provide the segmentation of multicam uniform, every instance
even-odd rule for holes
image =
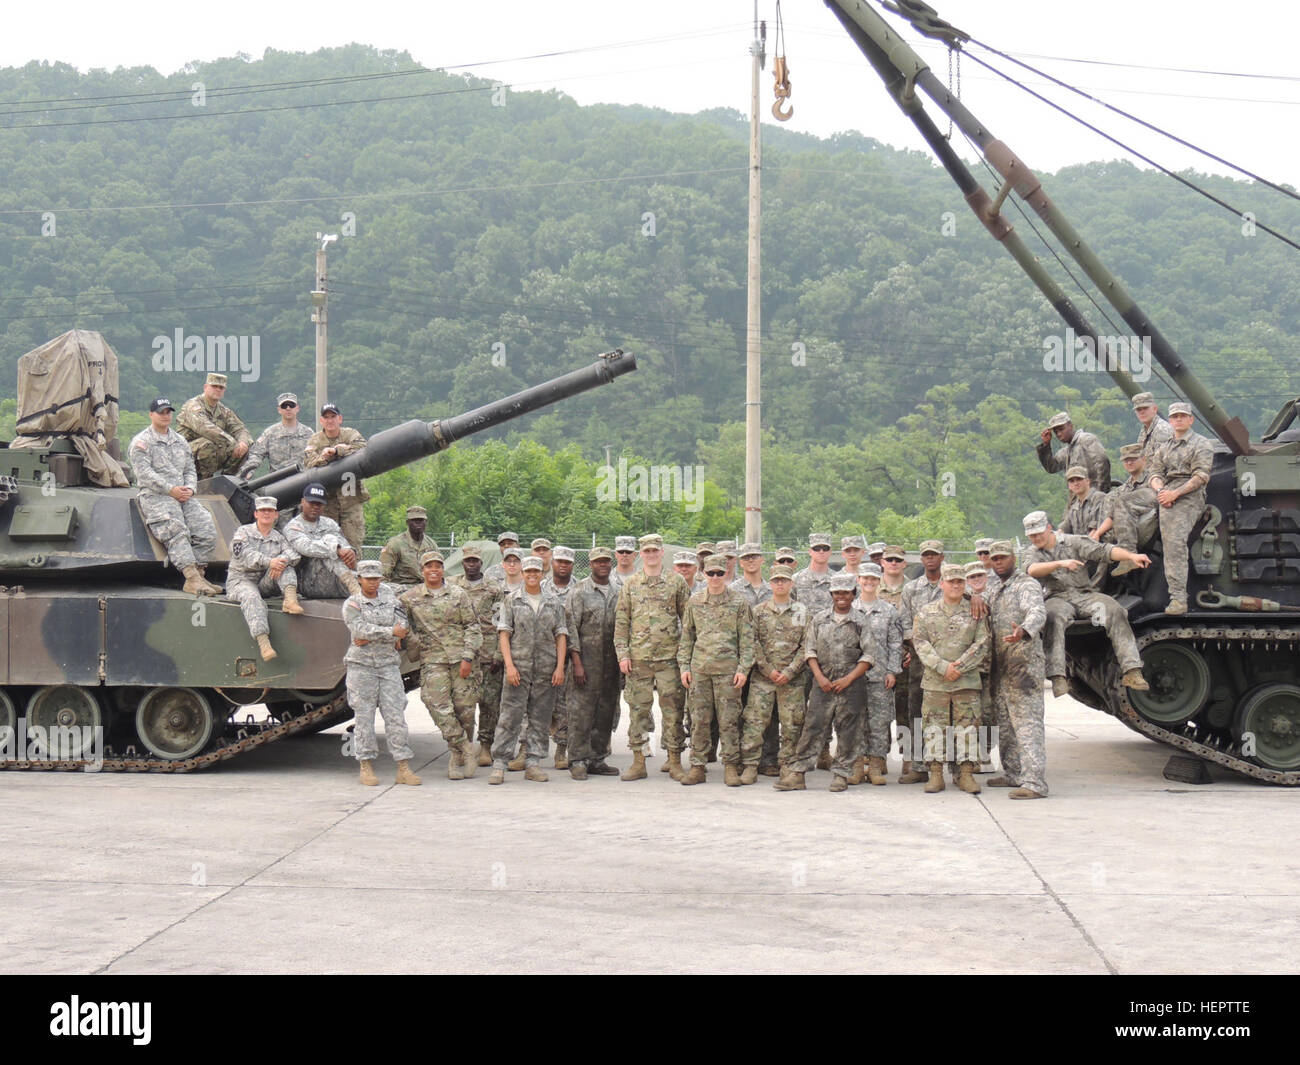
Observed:
[[[564,608],[553,594],[540,591],[538,609],[534,609],[525,590],[521,588],[509,594],[501,604],[498,614],[497,629],[510,634],[511,657],[520,677],[520,685],[504,684],[499,716],[492,753],[495,768],[504,769],[516,753],[521,727],[525,728],[526,766],[536,766],[546,757],[549,747],[549,729],[557,690],[550,682],[558,663],[556,637],[568,633]]]
[[[310,598],[336,598],[346,593],[344,581],[348,578],[355,579],[353,572],[338,556],[337,552],[345,543],[338,525],[332,520],[323,516],[315,522],[309,522],[300,512],[285,526],[284,533],[290,547],[302,558],[298,567],[298,582],[300,595]]]
[[[250,448],[239,468],[239,476],[249,475],[265,460],[269,460],[269,470],[274,471],[296,466],[302,462],[306,446],[314,432],[309,427],[300,423],[288,427],[281,422],[276,422],[265,429]]]
[[[779,606],[773,599],[768,599],[753,610],[756,638],[755,667],[750,677],[749,705],[754,708],[760,723],[770,721],[774,710],[779,720],[780,736],[777,760],[781,766],[788,766],[793,760],[799,737],[804,725],[806,702],[804,678],[798,675],[805,669],[804,639],[808,618],[807,606],[794,601]],[[792,679],[778,687],[769,677],[775,670]]]
[[[273,527],[266,535],[262,534],[255,523],[240,526],[231,542],[231,555],[225,587],[225,596],[238,602],[252,637],[269,634],[268,616],[264,598],[297,586],[297,576],[294,567],[300,560],[300,556],[289,545],[283,533]],[[285,559],[287,564],[279,578],[271,577],[270,566],[277,557]]]
[[[905,584],[900,600],[899,613],[906,649],[912,651],[907,673],[907,709],[905,719],[900,722],[900,728],[906,727],[912,739],[911,747],[903,750],[904,759],[916,760],[913,756],[918,753],[917,737],[921,734],[924,664],[915,652],[913,633],[916,617],[924,607],[942,598],[942,589],[939,579],[931,582],[924,573]]]
[[[852,609],[858,613],[868,628],[872,642],[874,666],[865,677],[866,711],[858,756],[887,758],[890,742],[890,726],[895,714],[893,694],[886,686],[887,676],[901,673],[902,647],[902,623],[897,611],[890,603],[877,597],[871,604],[855,598]]]
[[[945,731],[951,726],[955,743],[953,755],[956,762],[980,762],[976,730],[980,718],[981,670],[985,668],[990,646],[989,630],[983,619],[973,619],[968,601],[964,598],[952,606],[940,598],[921,609],[914,622],[913,643],[924,669],[921,685],[923,690],[923,728],[925,761],[932,763],[945,761]],[[945,674],[950,665],[955,665],[963,674],[955,681],[946,680]]]
[[[1063,472],[1074,466],[1082,466],[1087,470],[1094,490],[1104,494],[1109,491],[1111,480],[1111,465],[1103,444],[1093,433],[1076,429],[1070,442],[1053,453],[1050,441],[1037,443],[1037,453],[1041,466],[1049,473]]]
[[[742,715],[741,694],[732,681],[737,673],[748,675],[755,661],[755,638],[753,614],[743,594],[726,587],[721,594],[698,593],[689,599],[682,621],[682,632],[677,658],[679,671],[692,673],[688,697],[691,719],[691,765],[705,767],[711,747],[710,725],[716,713],[719,730],[722,762],[726,765],[758,765],[761,750],[763,725],[754,706]]]
[[[346,484],[328,489],[323,516],[337,521],[344,536],[354,549],[361,550],[365,534],[364,503],[371,498],[362,481],[358,479],[352,484]],[[357,430],[342,426],[336,438],[330,439],[323,430],[315,433],[309,438],[304,454],[304,467],[309,468],[323,467],[366,447],[365,437]],[[321,456],[329,448],[337,448],[334,459],[326,459]]]
[[[790,769],[802,774],[814,770],[821,750],[829,740],[832,724],[837,738],[832,769],[833,775],[849,778],[858,752],[866,696],[866,677],[860,677],[842,692],[823,692],[815,680],[808,700],[803,728]],[[833,607],[810,617],[805,633],[804,650],[806,660],[816,659],[823,676],[832,681],[850,674],[859,662],[875,663],[869,625],[851,609],[844,614],[836,614]]]
[[[473,698],[479,708],[477,739],[480,745],[490,751],[499,714],[503,679],[503,660],[498,640],[495,619],[498,606],[505,595],[505,589],[500,583],[485,576],[476,581],[471,581],[462,573],[450,578],[448,583],[461,589],[469,596],[483,638],[470,682],[473,688]]]
[[[439,551],[437,543],[427,537],[415,542],[407,530],[387,542],[381,551],[380,558],[383,580],[394,586],[395,594],[401,595],[404,591],[424,585],[423,576],[419,561],[420,556],[427,551]]]
[[[568,707],[569,699],[572,689],[572,668],[566,652],[565,670],[566,674],[564,684],[557,690],[551,725],[552,734],[557,745],[568,746],[568,726],[569,722]],[[567,598],[576,584],[571,575],[569,583],[562,588],[555,583],[552,576],[547,576],[542,582],[542,590],[553,594],[567,610]]]
[[[911,727],[911,716],[909,703],[910,675],[910,666],[898,672],[893,693],[893,702],[900,747],[905,736],[910,734]],[[903,619],[902,604],[902,594],[908,582],[906,578],[897,587],[890,587],[882,577],[878,595],[880,599],[891,604],[897,612],[899,625],[903,633],[904,651],[910,651],[909,634]],[[910,760],[911,754],[903,750],[903,758]],[[902,732],[906,728],[908,733]]]
[[[568,731],[570,764],[584,766],[602,761],[610,754],[610,740],[619,712],[619,670],[614,638],[619,593],[612,581],[602,587],[588,576],[574,584],[566,603],[570,641],[569,651],[579,653],[586,677],[585,685],[573,684],[568,701]]]
[[[399,599],[406,611],[413,638],[419,648],[421,665],[421,698],[449,747],[456,747],[472,738],[477,694],[472,676],[465,678],[460,677],[460,663],[476,661],[483,642],[483,634],[469,596],[461,588],[446,584],[435,590],[423,584],[402,594]]]
[[[1179,489],[1198,474],[1201,482],[1198,488],[1174,500],[1171,505],[1158,507],[1160,531],[1164,554],[1164,567],[1171,599],[1185,603],[1187,599],[1188,540],[1205,507],[1205,486],[1209,481],[1213,460],[1212,444],[1207,438],[1190,429],[1182,439],[1172,438],[1158,448],[1148,465],[1151,478],[1160,478],[1167,489]]]
[[[684,694],[678,668],[679,627],[690,596],[684,580],[677,573],[665,571],[653,578],[643,571],[626,580],[619,592],[614,639],[618,660],[631,659],[631,669],[626,678],[625,696],[630,712],[628,742],[632,751],[645,754],[654,725],[652,710],[654,691],[658,691],[662,722],[662,745],[666,751],[682,751],[685,746],[683,719]]]
[[[1004,775],[1018,786],[1046,795],[1045,765],[1044,704],[1045,659],[1041,636],[1047,617],[1042,588],[1038,581],[1021,572],[1014,572],[988,596],[993,649],[992,692],[997,713],[999,752]],[[1030,638],[1013,643],[1004,642],[1018,624]]]
[[[216,542],[216,527],[208,510],[193,497],[182,503],[168,493],[172,487],[197,488],[195,463],[189,447],[183,437],[169,427],[166,436],[158,434],[150,425],[131,439],[129,451],[135,477],[140,489],[137,497],[143,518],[151,534],[163,545],[172,564],[178,570],[205,564],[210,558]]]
[[[209,407],[204,395],[200,394],[186,401],[176,417],[176,429],[187,441],[194,458],[199,479],[209,478],[218,473],[235,473],[239,466],[232,454],[239,443],[250,445],[253,439],[240,418],[228,407],[219,401]]]
[[[345,656],[348,703],[355,715],[354,743],[356,757],[361,761],[374,760],[378,751],[374,728],[374,715],[377,707],[384,721],[388,751],[395,761],[406,761],[413,757],[404,715],[406,697],[400,670],[401,658],[392,629],[398,624],[407,625],[406,611],[396,597],[382,588],[373,600],[360,594],[349,596],[342,608],[343,618],[353,638],[368,641],[363,647],[351,642]]]

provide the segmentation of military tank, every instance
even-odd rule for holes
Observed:
[[[1154,563],[1105,588],[1126,608],[1140,648],[1149,691],[1136,691],[1119,685],[1119,669],[1105,632],[1079,623],[1066,635],[1070,692],[1083,703],[1112,714],[1131,729],[1191,756],[1276,785],[1300,786],[1300,424],[1300,398],[1288,398],[1259,440],[1252,440],[1244,424],[1221,407],[1115,275],[1105,267],[1048,196],[1031,169],[974,116],[867,0],[825,0],[954,181],[983,226],[1003,245],[1078,337],[1089,337],[1117,385],[1130,397],[1142,390],[1113,351],[1027,247],[1002,209],[1011,192],[1032,209],[1137,337],[1149,338],[1149,348],[1182,399],[1189,401],[1218,438],[1204,512],[1190,537],[1189,613],[1173,617],[1162,612],[1169,600],[1160,541],[1141,546]],[[982,187],[923,107],[923,92],[979,149],[1003,182],[993,195]],[[919,0],[887,0],[882,6],[909,21],[916,31],[959,50],[970,38]],[[1204,766],[1193,762],[1197,775],[1183,767],[1178,778],[1204,782]]]
[[[273,606],[268,612],[277,658],[262,662],[235,601],[185,595],[174,570],[164,568],[165,552],[144,526],[135,487],[102,487],[88,482],[84,432],[27,440],[22,448],[0,443],[0,768],[183,772],[209,766],[293,734],[320,729],[351,715],[346,703],[343,657],[349,638],[337,600],[302,600],[304,615],[288,617]],[[412,420],[372,436],[366,448],[322,469],[276,471],[247,483],[222,475],[200,482],[195,496],[213,516],[219,539],[209,572],[223,572],[237,526],[252,521],[255,495],[275,495],[285,513],[295,510],[305,485],[316,480],[334,488],[350,477],[374,476],[441,451],[453,442],[607,383],[636,369],[635,356],[617,349],[600,355],[593,364],[454,417],[431,422]],[[255,716],[246,709],[264,703],[270,716]]]

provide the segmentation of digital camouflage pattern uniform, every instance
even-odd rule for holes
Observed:
[[[240,418],[221,401],[210,406],[202,393],[185,402],[176,417],[176,429],[187,441],[194,458],[199,480],[209,478],[219,473],[236,473],[242,462],[233,458],[233,452],[239,443],[251,445],[253,439]]]
[[[1198,488],[1178,498],[1169,506],[1158,506],[1160,532],[1164,554],[1164,568],[1171,600],[1187,603],[1188,539],[1205,509],[1205,488],[1211,473],[1213,458],[1212,444],[1207,438],[1190,429],[1182,439],[1173,438],[1159,447],[1148,464],[1151,478],[1161,478],[1166,489],[1179,489],[1198,473],[1202,479]]]
[[[427,536],[416,542],[407,530],[402,533],[388,540],[381,551],[380,558],[383,580],[395,586],[401,586],[400,591],[394,589],[398,594],[424,584],[423,576],[419,561],[421,555],[429,551],[439,551],[438,544]]]
[[[847,778],[851,775],[860,744],[860,736],[866,703],[866,677],[860,677],[842,692],[823,692],[814,679],[806,708],[804,724],[790,769],[802,774],[814,770],[824,745],[829,742],[832,725],[837,739],[831,773]],[[851,609],[846,614],[836,615],[832,607],[810,617],[805,633],[804,650],[806,660],[816,659],[823,675],[832,682],[851,673],[859,661],[873,663],[870,630],[864,620]]]
[[[887,676],[901,673],[902,647],[902,623],[897,610],[888,602],[879,597],[869,604],[858,597],[852,606],[866,626],[870,636],[874,666],[865,676],[866,710],[857,756],[887,758],[891,738],[890,727],[895,715],[894,693],[886,687]]]
[[[399,596],[408,616],[413,640],[420,653],[421,669],[421,698],[449,747],[455,747],[473,738],[476,697],[472,668],[470,677],[460,677],[460,662],[476,662],[483,640],[483,635],[470,598],[461,588],[446,584],[434,591],[422,583]]]
[[[992,692],[997,715],[999,754],[1005,777],[1016,785],[1046,795],[1044,713],[1045,659],[1041,636],[1047,617],[1041,584],[1023,572],[1014,572],[988,596],[993,649]],[[1004,642],[1018,624],[1031,638],[1013,643]]]
[[[238,602],[252,637],[270,634],[264,597],[283,593],[286,588],[297,588],[296,565],[301,557],[291,548],[282,532],[274,527],[264,536],[255,523],[240,526],[231,542],[231,556],[225,586],[225,596]],[[278,579],[271,576],[270,565],[277,558],[285,558],[287,565]]]
[[[506,592],[502,584],[485,576],[471,582],[465,574],[450,577],[448,583],[465,591],[469,597],[483,638],[470,682],[473,688],[473,699],[479,707],[477,741],[489,751],[492,747],[500,706],[503,679],[502,656],[496,630],[496,611]]]
[[[1143,458],[1149,463],[1155,452],[1161,445],[1174,438],[1174,432],[1169,422],[1158,415],[1149,426],[1143,426],[1137,442],[1141,446]]]
[[[829,586],[834,573],[828,572],[819,574],[812,571],[810,567],[797,571],[793,578],[794,589],[793,598],[806,606],[812,616],[831,608],[832,602]]]
[[[910,666],[898,672],[893,693],[893,702],[900,746],[904,759],[911,760],[911,755],[908,750],[902,750],[904,738],[911,734],[911,720],[909,700],[910,682]],[[908,581],[905,577],[903,583],[895,587],[890,587],[882,577],[878,597],[894,606],[898,616],[898,623],[904,634],[904,652],[910,651],[909,635],[903,621],[902,606],[902,593]]]
[[[516,754],[521,728],[525,729],[526,766],[537,766],[547,756],[550,741],[549,732],[557,689],[550,682],[558,663],[556,637],[568,633],[564,608],[555,596],[543,590],[540,594],[540,607],[535,612],[522,588],[506,596],[498,612],[497,629],[510,634],[511,657],[520,677],[520,685],[503,684],[503,692],[492,754],[495,768],[503,770]]]
[[[1131,551],[1137,552],[1140,537],[1140,529],[1144,519],[1154,514],[1158,504],[1156,494],[1150,485],[1150,472],[1144,467],[1140,473],[1131,476],[1107,496],[1106,513],[1113,523],[1111,533],[1117,545]]]
[[[269,470],[275,471],[299,465],[303,460],[305,448],[313,433],[309,427],[300,423],[288,427],[278,421],[265,429],[251,446],[239,468],[240,476],[250,475],[265,460],[269,460]]]
[[[678,668],[679,629],[690,595],[684,581],[677,573],[665,570],[652,579],[643,571],[626,580],[619,592],[614,640],[618,660],[631,659],[631,670],[626,677],[625,695],[630,714],[628,740],[631,751],[646,753],[654,724],[652,710],[654,692],[658,691],[662,722],[662,746],[667,751],[683,751],[685,744],[683,709],[685,698]]]
[[[551,733],[557,745],[568,745],[568,726],[569,722],[568,707],[569,698],[572,690],[572,667],[566,653],[565,668],[566,672],[565,683],[557,690],[551,725]],[[542,582],[542,589],[554,595],[566,609],[568,596],[577,583],[571,576],[569,583],[562,588],[555,584],[552,576],[546,576]]]
[[[716,714],[720,738],[721,759],[725,766],[758,765],[762,744],[763,723],[759,719],[756,705],[742,714],[741,691],[732,684],[736,673],[748,675],[755,661],[755,635],[753,614],[743,594],[726,587],[721,594],[698,593],[689,599],[682,621],[682,632],[677,658],[679,670],[692,674],[688,698],[691,723],[691,765],[705,767],[711,747],[711,725]]]
[[[611,735],[619,715],[619,684],[620,674],[614,640],[619,591],[611,581],[602,587],[589,576],[573,585],[566,602],[571,652],[578,652],[587,678],[585,686],[573,682],[568,701],[568,732],[570,764],[587,766],[604,760],[609,755]]]
[[[769,721],[775,711],[779,721],[779,748],[776,761],[783,767],[792,763],[805,718],[806,696],[803,672],[806,664],[804,641],[809,616],[806,605],[793,601],[782,606],[770,598],[753,610],[756,637],[755,666],[750,678],[750,705],[754,707],[759,723]],[[779,687],[770,680],[770,673],[779,671],[792,679]]]
[[[381,588],[374,600],[359,594],[350,596],[342,606],[343,618],[353,638],[368,641],[363,647],[351,642],[345,656],[348,703],[355,715],[354,741],[355,755],[359,761],[372,761],[378,754],[374,728],[376,708],[383,718],[389,755],[397,762],[413,759],[404,713],[406,698],[400,668],[401,656],[392,630],[397,624],[408,625],[404,608],[395,596]]]
[[[1040,440],[1036,448],[1039,461],[1044,470],[1049,473],[1062,473],[1073,466],[1081,466],[1087,469],[1094,490],[1104,494],[1109,490],[1111,479],[1111,463],[1104,446],[1095,434],[1076,428],[1070,443],[1063,445],[1053,453],[1051,440],[1045,443]]]
[[[922,732],[922,713],[924,664],[916,653],[912,640],[916,616],[926,606],[942,598],[942,588],[938,579],[931,583],[924,573],[906,583],[900,599],[899,615],[903,630],[905,649],[912,652],[907,672],[907,714],[899,724],[900,730],[905,727],[909,732],[899,733],[903,759],[916,761]],[[907,737],[911,737],[910,745],[902,741]]]
[[[772,598],[772,592],[770,584],[765,580],[761,580],[758,586],[752,585],[743,575],[726,586],[731,590],[741,593],[752,610]]]
[[[347,594],[342,579],[354,573],[337,556],[338,548],[347,546],[337,523],[323,516],[315,522],[309,522],[300,512],[283,529],[288,544],[301,559],[297,576],[300,596],[311,598],[338,598]]]
[[[327,498],[322,514],[337,522],[344,536],[354,549],[360,552],[365,536],[364,504],[371,497],[359,478],[356,482],[327,489]],[[309,438],[304,454],[304,467],[309,468],[323,467],[366,447],[366,438],[354,428],[341,427],[337,438],[331,440],[323,430],[316,432]],[[322,458],[323,451],[333,447],[338,449],[334,459]]]
[[[1099,492],[1094,485],[1082,500],[1072,495],[1067,505],[1064,517],[1058,529],[1059,532],[1076,534],[1085,536],[1099,527],[1106,517],[1107,494]]]
[[[969,602],[964,598],[952,606],[940,599],[922,608],[914,620],[913,643],[922,664],[924,760],[930,764],[951,759],[957,762],[979,762],[977,730],[980,718],[981,670],[985,669],[990,649],[989,630],[983,619],[977,621],[971,614]],[[944,675],[950,665],[955,665],[963,674],[955,681],[946,680]],[[951,750],[945,750],[949,727],[954,742]]]
[[[131,439],[129,453],[137,485],[140,489],[137,498],[143,518],[150,532],[165,548],[171,564],[178,570],[205,564],[211,557],[216,541],[216,527],[208,510],[193,497],[182,503],[167,493],[174,487],[197,488],[197,476],[193,456],[185,439],[170,427],[164,437],[148,426]]]

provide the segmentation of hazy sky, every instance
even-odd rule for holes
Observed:
[[[0,66],[59,60],[84,68],[147,65],[169,74],[188,62],[244,53],[259,58],[265,49],[304,50],[353,42],[404,50],[425,66],[466,69],[522,89],[557,88],[582,103],[635,102],[686,112],[721,106],[748,112],[753,0],[488,0],[419,6],[382,0],[362,3],[224,0],[220,4],[138,1],[120,5],[69,3],[10,5],[0,43]],[[1300,184],[1294,129],[1300,113],[1300,70],[1295,57],[1300,4],[1270,0],[1237,8],[1208,0],[1094,0],[1029,6],[1009,0],[931,0],[941,16],[980,39],[1273,180]],[[881,90],[880,83],[821,0],[787,0],[783,7],[795,115],[788,127],[825,136],[849,128],[894,145],[921,148],[920,139]],[[1008,86],[967,58],[961,66],[961,89],[965,103],[1032,166],[1047,171],[1074,162],[1118,157],[1124,153]],[[1223,167],[1053,89],[1054,95],[1167,166],[1225,172]],[[906,27],[904,35],[946,80],[949,54]],[[1157,67],[1282,76],[1275,78],[1183,73]],[[760,0],[759,14],[768,20],[771,54],[775,0]],[[770,60],[761,85],[764,114],[771,102]],[[1065,56],[1136,66],[1095,65],[1062,61]]]

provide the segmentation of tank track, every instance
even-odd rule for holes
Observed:
[[[1280,771],[1267,768],[1249,760],[1241,754],[1239,742],[1202,730],[1190,722],[1172,730],[1142,718],[1128,697],[1128,690],[1119,685],[1117,671],[1113,663],[1100,690],[1108,693],[1107,710],[1131,729],[1149,738],[1249,777],[1271,784],[1292,787],[1300,786],[1300,771]],[[1139,650],[1164,641],[1182,641],[1193,645],[1210,641],[1233,641],[1248,646],[1254,643],[1278,643],[1295,645],[1300,642],[1300,628],[1256,627],[1245,625],[1227,625],[1198,627],[1163,627],[1136,636]]]

